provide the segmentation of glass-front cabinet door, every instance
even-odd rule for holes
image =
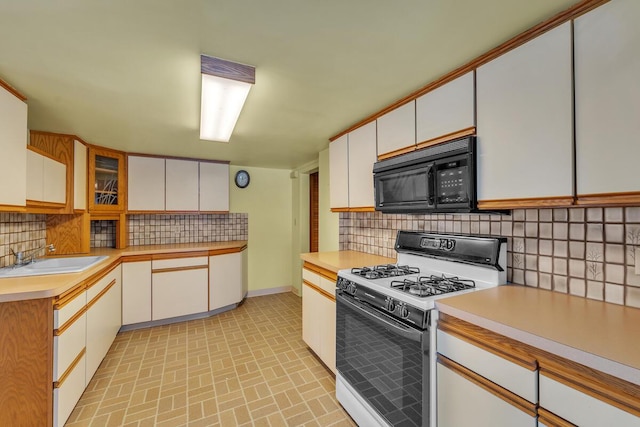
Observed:
[[[125,160],[124,153],[96,147],[90,147],[89,152],[89,171],[88,190],[89,208],[90,212],[124,212],[126,203],[125,186]]]

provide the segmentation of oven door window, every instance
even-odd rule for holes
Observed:
[[[428,389],[429,385],[428,364],[428,353],[423,351],[421,343],[398,335],[389,329],[374,324],[368,316],[349,307],[338,300],[337,307],[337,368],[340,373],[359,394],[385,419],[392,425],[419,426],[428,421]]]

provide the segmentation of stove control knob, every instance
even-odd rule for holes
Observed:
[[[403,304],[399,306],[399,314],[401,318],[405,318],[405,319],[409,317],[409,311],[405,304]]]
[[[351,294],[354,295],[355,295],[356,291],[356,284],[352,282],[348,281],[347,285],[346,286],[346,292]]]
[[[339,278],[338,280],[337,287],[342,290],[344,290],[346,289],[349,282],[348,280],[343,278]]]
[[[389,312],[393,312],[394,311],[396,307],[395,302],[392,298],[388,297],[387,297],[385,301],[385,307]]]

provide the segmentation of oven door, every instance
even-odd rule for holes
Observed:
[[[429,422],[429,341],[428,330],[424,331],[410,327],[363,303],[348,296],[337,294],[336,299],[337,306],[336,345],[336,363],[339,380],[344,380],[357,397],[344,403],[338,393],[338,399],[357,422],[359,413],[374,411],[378,416],[372,418],[377,419],[382,418],[388,425],[417,426],[426,426]]]

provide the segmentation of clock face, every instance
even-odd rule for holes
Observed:
[[[235,177],[235,181],[236,185],[240,188],[245,188],[249,185],[250,179],[249,173],[245,170],[241,170],[236,173]]]

